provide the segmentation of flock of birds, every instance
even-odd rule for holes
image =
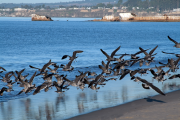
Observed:
[[[63,56],[62,59],[65,59],[69,57],[69,61],[66,65],[60,64],[62,65],[57,65],[57,63],[51,62],[50,59],[48,63],[44,64],[42,68],[38,68],[31,65],[29,67],[36,70],[32,76],[28,80],[27,77],[29,74],[23,76],[24,68],[20,71],[14,71],[6,72],[6,68],[0,67],[0,77],[2,77],[1,82],[7,83],[6,87],[2,87],[0,90],[0,95],[2,96],[4,92],[9,92],[13,91],[13,85],[18,84],[19,87],[22,87],[22,90],[16,95],[19,95],[23,93],[27,94],[28,93],[33,92],[33,96],[43,90],[46,92],[52,87],[56,87],[57,93],[62,93],[69,89],[69,86],[73,86],[83,90],[86,86],[91,89],[96,91],[102,86],[106,85],[106,82],[110,80],[122,79],[128,74],[130,74],[131,80],[142,83],[142,87],[145,89],[152,89],[162,95],[166,95],[160,89],[151,83],[146,80],[138,76],[148,74],[148,70],[153,76],[153,79],[157,80],[158,82],[162,82],[167,80],[165,76],[168,76],[168,80],[169,79],[180,78],[180,74],[176,74],[172,75],[168,72],[176,72],[179,67],[178,63],[180,59],[180,54],[162,52],[166,54],[173,54],[178,58],[177,60],[169,59],[167,63],[163,63],[159,62],[160,66],[156,66],[152,68],[147,68],[145,69],[141,68],[144,62],[148,66],[154,61],[155,55],[158,53],[154,53],[158,46],[157,46],[148,52],[150,53],[146,52],[150,49],[144,49],[139,46],[139,51],[133,54],[115,54],[120,48],[120,46],[114,50],[109,56],[104,50],[100,49],[102,53],[107,57],[106,62],[102,61],[102,65],[98,66],[101,71],[100,75],[91,71],[84,71],[86,72],[78,71],[80,75],[76,75],[74,80],[69,80],[66,75],[62,74],[61,76],[58,72],[59,69],[70,72],[74,70],[74,67],[70,65],[78,58],[77,54],[84,52],[80,50],[74,51],[72,56],[66,55]],[[44,82],[40,85],[33,84],[33,80],[38,76],[42,76]],[[133,70],[128,69],[136,63],[139,63],[140,68]],[[180,49],[180,44],[168,36],[169,40],[175,43],[175,47]],[[130,56],[130,59],[126,60],[122,58],[125,56]],[[143,54],[146,55],[141,58],[136,55]],[[164,72],[163,68],[168,68],[168,70]],[[54,76],[57,80],[52,80]],[[115,56],[120,56],[116,59]]]

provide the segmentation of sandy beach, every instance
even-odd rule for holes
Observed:
[[[146,98],[134,101],[128,103],[113,107],[103,109],[86,114],[85,114],[68,119],[69,120],[180,120],[180,98],[179,93],[180,95],[180,90],[172,92],[166,94],[166,96],[158,95],[150,98]]]

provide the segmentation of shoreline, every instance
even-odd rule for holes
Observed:
[[[179,97],[180,90],[175,90],[177,91],[170,92],[165,95],[167,96],[158,95],[148,98],[141,99],[130,102],[116,106],[107,108],[105,108],[95,111],[70,118],[66,119],[67,120],[85,120],[83,119],[90,120],[134,120],[141,120],[164,119],[171,119],[175,120],[180,119],[180,95]]]

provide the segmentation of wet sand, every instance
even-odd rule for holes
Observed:
[[[113,107],[103,109],[86,114],[85,114],[68,119],[69,120],[180,120],[180,90],[172,92],[166,94],[166,96],[158,95],[150,98],[146,98],[134,101],[128,103]]]

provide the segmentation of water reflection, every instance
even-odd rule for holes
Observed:
[[[82,92],[78,94],[76,100],[79,112],[80,113],[86,112],[85,111],[85,105],[83,105],[87,103],[87,98],[85,93],[83,92]]]
[[[68,99],[67,96],[66,96],[63,94],[58,94],[56,100],[55,104],[56,112],[57,112],[61,111],[59,110],[62,109],[66,110],[66,100]]]
[[[176,82],[172,82],[170,83],[165,83],[162,88],[163,91],[166,92],[170,90],[173,91],[171,90],[176,90],[180,89],[180,84],[179,84]]]
[[[72,87],[67,93],[63,94],[58,94],[54,92],[54,89],[50,90],[46,93],[42,92],[36,96],[31,95],[26,98],[22,98],[13,100],[10,100],[6,102],[1,102],[0,105],[0,119],[5,120],[25,119],[40,120],[52,120],[57,119],[59,120],[64,119],[89,112],[92,111],[121,104],[137,99],[141,98],[145,98],[147,102],[160,102],[164,103],[164,101],[156,100],[157,99],[146,98],[146,97],[158,94],[155,91],[151,90],[145,90],[140,86],[142,85],[135,82],[130,81],[131,83],[129,86],[129,82],[124,81],[124,82],[120,81],[112,81],[108,83],[108,87],[101,88],[98,92],[88,89],[83,90],[85,91],[78,90],[77,89]],[[178,79],[177,79],[170,81],[166,81],[162,84],[158,84],[157,82],[152,83],[158,86],[163,88],[162,89],[165,93],[169,91],[180,89],[180,83]],[[114,85],[114,82],[118,83]]]
[[[127,86],[123,86],[122,89],[122,102],[125,103],[128,99],[128,97]]]

